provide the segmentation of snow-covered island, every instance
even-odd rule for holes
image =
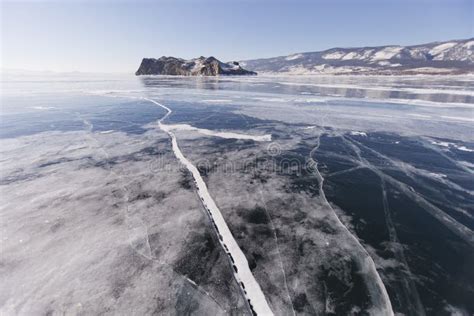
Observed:
[[[134,75],[170,75],[193,76],[208,76],[231,75],[256,75],[256,72],[246,70],[241,67],[238,62],[223,63],[214,57],[201,57],[189,60],[178,58],[164,56],[158,59],[152,58],[145,58],[143,59],[139,68]]]

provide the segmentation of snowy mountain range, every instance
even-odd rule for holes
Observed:
[[[334,48],[318,52],[299,53],[286,56],[241,61],[240,65],[250,70],[262,73],[309,74],[417,74],[457,74],[474,73],[474,38],[462,40],[455,40],[444,42],[435,42],[421,45],[409,46],[401,46],[397,45],[387,46],[352,48]]]

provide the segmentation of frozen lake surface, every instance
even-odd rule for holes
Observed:
[[[2,80],[0,143],[1,176],[0,181],[2,239],[0,309],[4,315],[69,314],[252,315],[344,315],[351,314],[394,315],[470,315],[474,313],[474,128],[474,76],[355,77],[345,76],[319,77],[143,77],[76,74],[39,76],[6,76]]]

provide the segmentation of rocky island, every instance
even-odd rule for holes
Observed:
[[[241,67],[238,62],[225,63],[220,61],[214,57],[201,57],[189,60],[178,58],[164,56],[158,59],[152,58],[145,58],[143,59],[139,68],[134,75],[169,75],[192,76],[208,76],[231,75],[256,75],[256,72],[246,70]]]

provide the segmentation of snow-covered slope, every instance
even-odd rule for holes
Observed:
[[[454,40],[446,42],[437,42],[413,46],[401,46],[397,45],[374,47],[350,48],[335,48],[319,52],[307,52],[272,58],[241,61],[240,64],[250,70],[267,73],[312,74],[345,74],[349,73],[358,74],[411,74],[415,73],[448,74],[474,73],[474,38],[463,40]]]

